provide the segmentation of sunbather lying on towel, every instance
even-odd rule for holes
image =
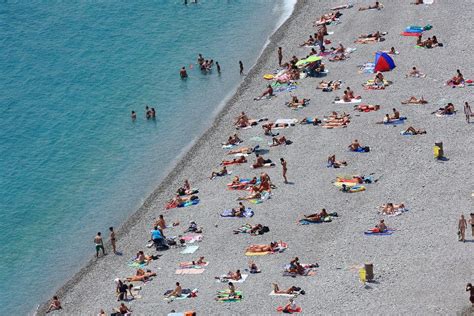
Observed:
[[[333,111],[330,115],[326,117],[326,118],[330,120],[333,119],[344,119],[342,118],[346,117],[350,118],[350,115],[345,113],[346,112],[342,112],[342,114],[338,114],[337,112]]]
[[[344,54],[337,54],[333,56],[328,59],[330,61],[334,61],[332,62],[339,61],[343,61],[347,59],[348,58],[350,58]]]
[[[390,203],[386,203],[388,204],[384,204],[379,208],[381,209],[381,213],[385,215],[392,215],[398,212],[399,211],[404,211],[405,209],[405,205],[402,203],[398,204]]]
[[[426,104],[429,102],[425,100],[424,100],[423,96],[419,99],[414,96],[411,96],[408,100],[400,102],[402,103],[400,104]]]
[[[269,85],[267,85],[267,89],[258,97],[254,98],[254,100],[260,100],[265,97],[270,98],[275,95],[272,87],[269,83]]]
[[[279,250],[281,243],[282,242],[272,242],[268,245],[257,245],[259,244],[250,245],[250,246],[246,248],[246,252],[258,253],[263,252],[274,252]]]
[[[350,121],[349,117],[345,116],[346,117],[344,117],[340,119],[333,118],[335,119],[326,119],[324,125],[323,123],[323,127],[337,127],[349,125]]]
[[[303,220],[310,222],[316,222],[314,223],[322,222],[323,218],[327,217],[329,215],[325,209],[323,208],[320,213],[316,213],[308,215],[303,215],[302,221]]]
[[[241,299],[242,297],[242,295],[241,294],[237,294],[236,289],[233,283],[229,281],[228,285],[228,289],[225,291],[219,291],[225,293],[225,295],[218,295],[218,297],[214,299],[217,301],[228,301],[234,299]]]
[[[324,91],[329,91],[336,90],[340,89],[340,87],[342,83],[340,80],[334,81],[326,81],[322,80],[318,85],[316,89],[321,89]]]
[[[411,126],[402,132],[402,134],[407,135],[415,135],[426,134],[426,130],[416,129]]]
[[[188,262],[184,262],[180,263],[180,268],[184,268],[192,266],[204,266],[208,263],[204,260],[205,258],[206,257],[202,256],[197,260],[196,260]]]
[[[242,279],[242,276],[240,270],[238,270],[235,272],[230,271],[225,275],[221,276],[217,276],[214,278],[222,281],[225,282],[228,280],[231,280],[238,281]]]
[[[228,155],[233,154],[250,154],[258,150],[260,146],[258,145],[257,145],[253,147],[243,147],[236,149],[231,150],[227,153]]]
[[[422,78],[426,77],[426,75],[419,71],[416,67],[412,67],[412,69],[406,76],[407,78],[410,77]]]
[[[347,166],[347,162],[345,161],[340,161],[336,160],[336,156],[334,155],[332,155],[328,157],[327,163],[328,167],[339,168],[342,166]]]
[[[299,120],[300,125],[301,124],[304,125],[308,124],[317,125],[321,123],[321,119],[320,121],[317,117],[306,117]]]
[[[270,159],[265,159],[261,156],[258,154],[256,154],[256,160],[254,164],[253,163],[252,168],[259,168],[263,167],[268,164],[272,164],[274,165]]]
[[[376,111],[380,109],[380,105],[376,105],[360,104],[361,105],[356,105],[354,106],[355,110],[361,112],[365,112]]]
[[[290,108],[294,108],[303,107],[307,105],[310,100],[311,99],[304,99],[304,98],[300,100],[297,96],[292,96],[292,100],[291,101],[287,103]]]
[[[156,273],[151,272],[151,270],[147,270],[146,273],[144,270],[140,269],[139,269],[136,271],[136,275],[131,277],[128,277],[125,279],[129,282],[134,282],[138,281],[145,282],[151,277],[156,276]]]
[[[304,294],[304,291],[300,288],[295,286],[291,286],[291,287],[285,290],[280,290],[278,284],[274,283],[272,283],[273,292],[276,294],[296,294],[294,295],[300,294]]]
[[[226,167],[226,164],[241,163],[245,163],[246,161],[245,157],[242,156],[237,159],[233,159],[232,161],[224,161],[220,164],[224,164],[224,166],[218,171],[217,172],[213,171],[211,174],[210,178],[211,180],[219,176],[224,176],[228,174],[228,171]],[[242,159],[243,157],[243,161]]]
[[[360,6],[359,11],[362,11],[374,9],[380,10],[383,7],[377,0],[374,5],[370,5],[366,7],[361,7]]]
[[[235,158],[232,160],[223,160],[220,165],[224,165],[224,168],[227,165],[237,164],[246,163],[247,161],[248,160],[244,157],[246,156],[241,156],[237,158]],[[218,172],[213,172],[211,176],[211,179],[217,176],[222,176],[228,174],[222,169]]]
[[[259,187],[257,186],[253,186],[249,194],[249,195],[242,197],[238,197],[237,200],[257,200],[262,199],[262,194],[259,190]]]

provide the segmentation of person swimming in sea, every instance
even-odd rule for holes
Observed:
[[[185,67],[183,66],[180,71],[180,75],[181,79],[189,78],[188,77],[188,75]]]

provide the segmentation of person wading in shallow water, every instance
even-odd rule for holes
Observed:
[[[243,75],[244,73],[244,69],[242,61],[239,61],[240,71],[240,75]]]

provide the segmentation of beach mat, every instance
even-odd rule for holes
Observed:
[[[394,232],[394,230],[387,230],[386,232],[378,233],[370,231],[365,231],[364,234],[370,236],[388,236],[393,234]]]
[[[182,254],[193,254],[197,249],[198,251],[199,246],[195,246],[193,245],[191,246],[185,246],[187,247],[180,252]]]
[[[200,269],[190,268],[188,269],[177,269],[175,272],[176,275],[190,275],[201,274],[206,270],[204,269]]]
[[[294,294],[279,293],[275,293],[273,290],[269,295],[270,296],[275,296],[288,297],[292,298],[290,297],[295,297],[298,295]]]
[[[289,310],[288,313],[298,313],[302,312],[302,308],[300,307],[296,307],[296,309],[294,310]],[[278,312],[282,312],[284,308],[283,306],[278,306],[277,309]]]
[[[349,102],[346,102],[341,99],[341,100],[334,101],[335,104],[358,104],[362,102],[362,99],[353,99]]]

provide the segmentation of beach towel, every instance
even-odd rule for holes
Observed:
[[[405,32],[407,31],[400,33],[400,35],[405,36],[410,36],[417,37],[423,34],[422,32],[418,33],[410,32]]]
[[[220,276],[218,280],[217,278],[216,281],[218,283],[226,283],[230,282],[235,283],[241,283],[245,282],[248,277],[248,274],[241,274],[242,278],[239,280],[228,279],[225,275]]]
[[[318,224],[323,223],[332,222],[332,216],[322,217],[321,221],[315,222],[317,221],[310,221],[306,219],[302,219],[298,222],[302,225]]]
[[[184,249],[179,253],[184,254],[193,254],[197,249],[198,251],[199,246],[192,245],[190,246],[186,246],[185,249]]]
[[[349,102],[345,102],[345,101],[341,99],[342,100],[337,100],[333,102],[336,104],[358,104],[362,102],[362,100],[360,99],[351,99],[351,101]]]
[[[128,266],[134,268],[139,269],[143,269],[147,266],[146,265],[145,263],[141,264],[137,262],[133,261],[133,258],[132,261],[128,263]]]
[[[175,272],[176,275],[190,275],[201,274],[206,270],[204,269],[177,269]]]
[[[393,125],[404,124],[405,120],[407,120],[407,118],[405,117],[401,117],[398,119],[391,119],[391,120],[387,122],[383,122],[384,125]]]
[[[394,231],[395,230],[387,229],[386,231],[382,232],[374,232],[370,230],[364,232],[365,235],[374,236],[383,236],[392,235]]]
[[[182,300],[186,299],[190,297],[190,294],[182,294],[180,297],[172,296],[168,298],[169,297],[164,298],[165,301],[167,301],[171,302],[175,300]],[[166,293],[165,295],[167,295]]]
[[[275,122],[275,124],[287,124],[291,126],[293,123],[293,125],[297,123],[298,121],[298,119],[277,119]]]
[[[232,216],[232,210],[230,209],[224,210],[220,215],[221,217],[236,218],[249,218],[253,216],[254,214],[253,210],[250,208],[246,208],[243,215],[245,216],[240,217]]]
[[[301,307],[297,307],[293,310],[288,310],[288,313],[298,313],[302,312],[302,308]],[[284,306],[278,306],[277,309],[278,312],[283,312]]]
[[[194,199],[196,200],[190,200],[183,203],[179,205],[176,206],[179,208],[186,207],[199,204],[200,200],[198,199]]]
[[[198,242],[202,241],[203,237],[203,235],[201,234],[188,234],[181,237],[179,238],[181,239],[187,242],[187,243],[191,243]]]
[[[292,297],[296,297],[298,294],[297,293],[293,294],[280,293],[276,293],[273,291],[268,295],[271,296],[275,296],[290,297],[290,298]]]
[[[456,114],[456,110],[454,113],[447,114],[443,114],[438,112],[435,113],[435,116],[440,117],[450,117],[455,115]]]
[[[235,291],[235,296],[230,296],[228,290],[222,290],[217,292],[217,298],[219,298],[218,302],[239,302],[242,300],[243,296],[243,292],[241,291]]]

